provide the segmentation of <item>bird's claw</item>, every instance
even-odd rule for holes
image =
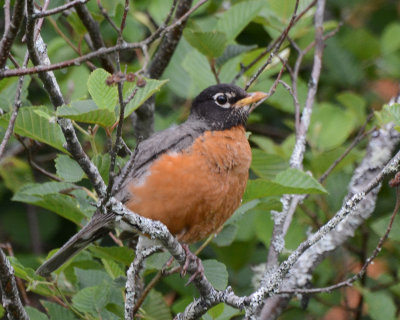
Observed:
[[[204,276],[204,268],[201,261],[196,255],[191,252],[188,246],[189,245],[183,244],[182,246],[185,251],[186,255],[186,257],[184,265],[182,268],[180,273],[181,277],[185,276],[187,272],[187,270],[192,262],[196,262],[197,268],[195,272],[191,275],[188,281],[184,286],[188,286],[195,278],[200,276]]]

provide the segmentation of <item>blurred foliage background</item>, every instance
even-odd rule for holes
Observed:
[[[127,247],[117,248],[111,239],[106,239],[81,253],[59,271],[53,283],[48,283],[33,273],[50,250],[61,246],[93,212],[92,200],[86,191],[90,186],[80,169],[62,150],[55,128],[46,140],[34,139],[23,131],[25,122],[7,147],[13,154],[0,162],[0,243],[10,242],[15,256],[12,261],[18,275],[25,280],[31,305],[28,309],[32,319],[49,319],[122,319],[125,270],[135,253]],[[335,35],[326,40],[322,73],[308,137],[308,144],[304,166],[317,178],[343,153],[371,112],[378,110],[398,92],[400,73],[400,2],[393,0],[328,0],[325,14],[325,33],[339,28]],[[215,0],[205,4],[191,16],[178,47],[161,79],[169,81],[154,83],[154,90],[161,89],[156,95],[155,126],[157,131],[183,121],[187,116],[192,98],[203,89],[215,83],[214,67],[221,82],[230,82],[240,70],[240,64],[247,65],[275,39],[287,25],[293,11],[295,0]],[[280,209],[279,195],[259,198],[249,190],[246,194],[243,205],[216,238],[199,254],[206,266],[206,274],[217,288],[224,289],[228,281],[239,296],[254,292],[252,267],[265,261],[273,226],[270,211]],[[389,241],[364,278],[353,287],[314,296],[304,310],[296,298],[282,315],[281,319],[397,319],[400,308],[399,258],[400,224],[398,219]],[[294,108],[292,98],[285,88],[278,86],[276,93],[252,114],[248,123],[253,154],[251,177],[273,180],[279,172],[287,169],[294,142]],[[381,190],[375,212],[350,241],[322,263],[314,273],[313,286],[325,286],[343,280],[358,270],[383,233],[395,202],[394,191],[385,185]],[[327,221],[341,206],[353,171],[365,153],[366,138],[345,158],[323,184],[328,193],[310,196],[297,210],[287,236],[285,256],[312,232]],[[84,39],[86,31],[74,10],[46,18],[41,33],[53,63],[77,57],[72,46],[85,53],[90,51]],[[172,314],[180,312],[197,294],[193,286],[184,287],[185,280],[173,274],[161,281],[151,292],[140,312],[145,319],[170,319]],[[171,5],[171,0],[138,0],[132,2],[123,36],[127,42],[140,41],[162,23]],[[79,106],[79,101],[96,100],[96,93],[90,92],[90,70],[86,64],[54,72],[68,104]],[[23,107],[42,106],[30,116],[35,125],[45,118],[51,123],[52,113],[48,97],[36,75],[25,79],[23,94]],[[109,161],[106,131],[101,127],[94,136],[80,135],[81,141],[89,155],[107,177]],[[313,7],[288,34],[301,49],[306,47],[314,40]],[[99,11],[96,1],[91,0],[86,5],[97,21],[107,46],[115,45],[117,35]],[[13,105],[17,77],[0,80],[0,108],[6,113]],[[279,60],[274,61],[249,90],[268,91],[281,67]],[[313,56],[312,49],[302,64],[298,85],[300,104],[304,105]],[[122,52],[122,67],[134,72],[141,68],[145,58],[140,50]],[[223,305],[211,309],[203,319],[229,319],[241,315],[239,311]],[[150,280],[169,257],[163,253],[150,258],[146,264],[146,281]],[[119,26],[124,1],[101,1],[110,16]],[[296,51],[286,40],[279,52],[292,66],[296,59]],[[136,143],[131,122],[127,117],[123,137],[132,150]],[[14,45],[12,53],[19,62],[23,60],[25,47],[20,38]],[[58,177],[63,182],[54,182],[33,167],[29,159]],[[266,58],[244,74],[236,83],[243,86]],[[5,114],[0,120],[0,135],[4,135],[7,119]],[[303,11],[311,1],[300,1],[299,12]],[[95,124],[82,121],[83,131]],[[61,5],[64,1],[54,0],[49,7]],[[151,56],[157,48],[154,43],[148,48]],[[377,124],[373,120],[367,124],[367,130]],[[17,139],[25,141],[28,152]],[[290,82],[289,76],[284,73],[283,80]],[[63,193],[57,192],[70,188],[74,190]],[[120,166],[127,159],[120,157]]]

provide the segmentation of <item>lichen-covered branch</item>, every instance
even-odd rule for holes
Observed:
[[[290,166],[294,168],[302,169],[302,165],[306,144],[306,136],[310,122],[314,102],[316,94],[322,66],[322,59],[324,43],[323,38],[323,21],[325,5],[325,0],[318,0],[315,16],[315,49],[313,66],[309,83],[309,88],[299,127],[296,133],[296,141],[290,161]],[[283,250],[285,241],[284,240],[285,235],[284,228],[285,224],[288,225],[286,221],[290,221],[299,202],[303,200],[305,196],[288,195],[284,195],[281,199],[283,207],[281,212],[273,211],[274,223],[274,228],[269,250],[267,262],[268,269],[275,268],[278,262],[279,253]]]
[[[59,119],[58,122],[66,139],[66,148],[72,155],[81,167],[88,177],[99,196],[105,195],[106,187],[97,169],[83,150],[75,131],[71,121],[67,119]],[[29,0],[27,2],[27,14],[28,12],[26,27],[26,31],[27,45],[30,57],[34,65],[50,65],[50,61],[47,54],[46,46],[39,34],[36,41],[34,34],[35,25],[33,1]],[[56,108],[64,104],[64,100],[56,79],[53,72],[40,72],[39,76],[42,81],[52,103]]]
[[[0,248],[0,289],[2,297],[2,302],[3,306],[6,311],[9,320],[30,320],[24,309],[21,301],[19,295],[14,275],[14,271],[9,261],[3,251]]]
[[[312,272],[327,255],[340,246],[349,238],[353,236],[356,229],[371,215],[374,210],[381,182],[384,176],[396,171],[399,163],[400,154],[399,153],[388,163],[392,152],[400,140],[400,134],[393,128],[393,124],[388,126],[377,131],[373,134],[367,148],[367,152],[361,163],[355,171],[349,186],[349,191],[344,205],[340,211],[330,220],[326,226],[336,224],[336,228],[329,230],[323,238],[317,243],[305,251],[291,268],[290,275],[280,286],[280,290],[286,290],[304,286],[312,277]],[[290,296],[281,296],[268,299],[263,311],[263,315],[262,319],[275,319],[282,311],[290,299]],[[311,236],[309,240],[315,238],[322,231],[320,230]],[[352,207],[353,207],[352,214],[345,214]],[[342,221],[339,217],[343,217]]]

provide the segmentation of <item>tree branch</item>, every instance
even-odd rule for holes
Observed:
[[[14,271],[9,261],[1,248],[0,251],[0,290],[2,294],[2,303],[5,309],[10,320],[30,320],[24,309],[21,301],[19,295],[16,282],[15,283]]]
[[[313,68],[311,74],[306,102],[302,114],[300,125],[296,134],[296,143],[290,161],[290,166],[294,168],[301,169],[306,145],[306,135],[309,125],[316,93],[322,65],[322,57],[324,44],[323,39],[323,19],[325,4],[325,0],[319,0],[317,3],[317,9],[315,15],[315,48]],[[278,262],[278,257],[284,246],[284,237],[285,235],[284,228],[286,221],[290,221],[298,203],[302,201],[305,196],[289,195],[284,195],[281,199],[283,206],[282,212],[273,211],[274,223],[274,228],[268,254],[267,264],[267,268],[274,268]]]
[[[7,24],[7,20],[6,18],[5,30],[4,34],[0,42],[0,69],[3,69],[5,65],[13,43],[23,20],[24,12],[24,8],[25,0],[16,0],[14,4],[13,16],[9,24]]]
[[[106,47],[103,39],[101,35],[99,25],[94,19],[89,11],[84,4],[77,3],[75,6],[75,9],[80,19],[86,28],[90,37],[93,46],[95,50],[98,50]],[[102,67],[106,70],[111,73],[115,73],[115,68],[111,60],[108,56],[104,55],[99,57]]]

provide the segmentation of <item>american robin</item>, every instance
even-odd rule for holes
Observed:
[[[237,86],[228,84],[218,84],[205,89],[194,99],[189,117],[186,122],[157,133],[138,144],[133,155],[134,162],[124,181],[116,181],[120,186],[115,195],[117,199],[123,202],[128,209],[144,217],[161,221],[178,240],[186,244],[198,241],[219,230],[225,222],[239,206],[246,186],[251,159],[251,150],[245,134],[245,125],[253,103],[265,98],[267,94],[260,92],[248,93]],[[112,212],[105,214],[96,212],[90,222],[37,270],[38,274],[47,275],[59,267],[68,259],[92,242],[111,230],[116,217]]]

